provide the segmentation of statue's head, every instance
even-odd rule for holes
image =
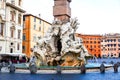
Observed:
[[[62,21],[61,21],[57,19],[53,21],[52,25],[62,25]]]

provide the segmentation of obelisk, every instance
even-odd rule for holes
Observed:
[[[71,15],[71,11],[70,4],[71,0],[54,0],[53,12],[54,20],[56,20],[56,19],[61,21],[64,22],[69,22],[70,20]]]

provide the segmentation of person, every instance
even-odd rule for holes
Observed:
[[[35,55],[34,57],[33,55],[31,59],[30,58],[30,63],[35,63],[36,59]]]

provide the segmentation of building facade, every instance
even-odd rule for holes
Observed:
[[[23,16],[24,20],[23,18],[24,23],[23,34],[23,48],[22,52],[25,53],[26,53],[27,57],[30,57],[31,55],[31,49],[35,47],[36,43],[36,42],[38,39],[38,37],[41,37],[42,38],[45,34],[47,31],[50,26],[51,28],[51,23],[48,22],[44,20],[39,17],[35,16],[31,14],[26,14]]]
[[[0,0],[0,53],[21,53],[22,51],[22,39],[23,23],[23,13],[25,12],[22,8],[22,0]]]
[[[105,34],[103,37],[101,44],[101,48],[102,52],[101,52],[103,57],[120,57],[120,34],[116,33],[112,34]]]
[[[101,57],[101,42],[102,36],[100,35],[94,35],[80,34],[76,34],[76,36],[82,38],[84,46],[85,46],[89,53],[90,54],[96,57]]]

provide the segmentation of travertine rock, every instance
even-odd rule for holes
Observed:
[[[38,66],[42,65],[40,64],[48,65],[57,66],[55,65],[68,66],[79,66],[83,64],[83,63],[85,64],[86,62],[84,57],[89,55],[87,49],[83,46],[82,41],[82,39],[75,36],[74,35],[74,34],[76,31],[79,23],[77,23],[77,19],[75,18],[76,19],[71,19],[71,21],[66,23],[62,23],[61,21],[57,20],[54,21],[51,27],[48,31],[44,37],[39,39],[36,46],[33,50],[33,55],[36,59],[35,61]]]

